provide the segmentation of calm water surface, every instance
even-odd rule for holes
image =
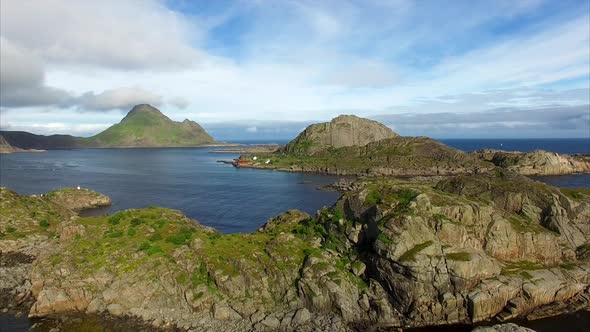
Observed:
[[[496,149],[508,151],[515,151],[528,152],[536,150],[543,150],[565,154],[574,154],[579,153],[586,154],[590,154],[590,137],[588,138],[575,138],[553,139],[441,139],[440,141],[452,147],[466,151],[472,151],[482,149]]]
[[[318,191],[317,187],[334,182],[336,177],[249,169],[237,169],[228,165],[217,163],[217,159],[229,159],[237,156],[209,153],[209,148],[166,148],[162,149],[94,149],[52,150],[42,153],[20,153],[0,156],[0,184],[23,194],[37,194],[57,189],[79,185],[110,196],[115,204],[101,212],[106,213],[131,208],[141,208],[153,205],[171,208],[180,210],[188,216],[225,233],[242,232],[252,232],[269,218],[289,209],[299,209],[312,214],[325,205],[331,205],[340,197],[337,192]]]
[[[325,205],[332,205],[340,195],[335,192],[318,191],[317,187],[334,182],[337,177],[250,169],[237,169],[227,165],[216,163],[217,159],[232,159],[236,155],[209,154],[210,148],[164,149],[90,149],[54,150],[43,153],[27,153],[0,155],[0,185],[8,187],[22,194],[44,193],[51,190],[80,185],[108,195],[114,200],[113,206],[98,212],[107,213],[129,208],[139,208],[156,205],[180,210],[188,216],[225,233],[242,232],[251,232],[271,217],[289,209],[299,209],[313,214],[318,209]],[[590,143],[588,139],[534,140],[458,140],[441,140],[447,145],[467,151],[488,148],[521,151],[540,149],[562,153],[590,153]],[[574,331],[590,331],[590,313],[583,312],[577,314],[560,316],[533,322],[517,322],[541,332]],[[534,178],[559,187],[590,187],[590,174],[540,177]],[[0,312],[0,331],[27,331],[32,323],[25,317],[18,318]],[[427,329],[423,331],[469,331],[471,327],[454,327]]]

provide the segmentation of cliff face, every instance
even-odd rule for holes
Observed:
[[[363,146],[369,143],[399,136],[390,129],[379,122],[357,117],[353,115],[340,115],[329,122],[310,125],[299,135],[285,146],[284,151],[290,153],[311,155],[329,148],[337,148],[355,146]]]
[[[571,156],[540,150],[525,153],[519,152],[510,152],[498,150],[483,149],[472,153],[480,159],[491,162],[495,165],[510,171],[525,175],[555,175],[577,173],[590,172],[590,160],[581,156]]]
[[[17,152],[18,150],[10,145],[1,134],[0,136],[0,154],[5,154]]]
[[[88,218],[77,217],[62,205],[36,197],[24,197],[3,189],[1,193],[4,211],[0,218],[0,250],[5,254],[23,253],[32,257],[28,263],[20,265],[21,272],[5,297],[31,299],[30,316],[44,316],[56,313],[81,312],[136,316],[157,326],[168,322],[184,329],[191,328],[235,330],[347,330],[351,328],[413,326],[479,322],[497,316],[503,318],[529,314],[540,308],[556,303],[584,306],[590,280],[590,197],[582,191],[564,191],[519,177],[461,176],[437,182],[406,182],[385,179],[357,181],[351,185],[334,207],[322,210],[314,217],[298,211],[289,211],[270,220],[255,233],[224,235],[185,217],[178,211],[158,208],[124,211],[111,216]],[[15,275],[14,269],[0,273]],[[25,212],[27,218],[15,218]],[[43,227],[39,221],[49,218]]]

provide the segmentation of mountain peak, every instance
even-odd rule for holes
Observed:
[[[215,143],[215,141],[203,128],[196,123],[187,119],[182,122],[173,121],[156,108],[148,104],[140,104],[133,107],[123,119],[118,123],[108,128],[104,131],[88,139],[88,145],[133,147],[138,146],[144,147],[167,146],[194,146]]]
[[[128,113],[129,116],[129,114],[142,113],[151,113],[162,114],[162,112],[158,109],[148,104],[138,104],[133,107]]]
[[[397,137],[398,135],[386,126],[376,121],[352,115],[339,115],[329,122],[314,124],[309,126],[297,137],[285,146],[285,151],[290,152],[312,154],[326,149],[330,147],[337,148],[351,146],[363,146],[369,143],[389,138]]]
[[[172,121],[158,109],[148,104],[138,104],[133,107],[121,121],[122,122],[130,121],[137,118],[149,118],[156,121],[161,120]]]

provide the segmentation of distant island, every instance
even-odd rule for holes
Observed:
[[[341,115],[328,122],[311,125],[286,145],[271,152],[259,151],[244,153],[234,162],[235,166],[271,169],[295,172],[309,172],[339,175],[372,176],[445,176],[465,174],[479,174],[494,171],[498,172],[509,171],[525,175],[552,175],[590,172],[590,156],[579,155],[569,156],[541,150],[527,153],[492,150],[484,150],[468,153],[448,146],[436,140],[426,137],[402,137],[381,123],[351,115]]]
[[[139,147],[185,147],[218,144],[198,123],[187,119],[181,122],[173,121],[153,106],[145,104],[141,104],[133,107],[121,121],[98,134],[89,138],[76,137],[69,135],[56,135],[44,136],[21,131],[0,131],[0,133],[11,146],[23,149],[40,149],[87,148]]]
[[[46,150],[27,149],[23,149],[12,146],[1,134],[0,136],[0,154],[7,154],[23,152],[43,152]]]

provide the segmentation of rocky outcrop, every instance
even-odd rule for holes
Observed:
[[[293,140],[284,147],[284,151],[288,153],[312,155],[318,152],[331,148],[337,148],[355,146],[363,146],[381,140],[399,136],[390,129],[381,123],[371,120],[362,118],[352,115],[340,115],[329,122],[310,125],[300,134]]]
[[[7,154],[17,152],[18,150],[10,145],[1,134],[0,136],[0,154]]]
[[[511,323],[508,323],[504,324],[500,324],[492,326],[478,327],[471,331],[473,332],[535,332],[534,330]]]
[[[53,191],[48,193],[43,196],[46,199],[67,209],[74,211],[80,211],[100,207],[110,206],[113,202],[109,197],[85,188],[78,189],[70,188]]]
[[[590,162],[586,156],[575,156],[566,155],[540,150],[525,153],[521,152],[513,152],[487,149],[483,149],[472,153],[480,159],[491,162],[497,166],[512,172],[515,172],[524,175],[555,175],[590,172]]]
[[[154,208],[123,211],[110,216],[84,218],[49,199],[21,196],[4,189],[0,192],[11,208],[2,214],[0,248],[11,257],[31,256],[22,271],[0,270],[17,278],[4,278],[5,286],[19,290],[4,297],[14,302],[24,294],[31,299],[30,316],[37,317],[75,312],[123,317],[135,317],[154,326],[174,326],[182,330],[192,329],[238,331],[249,330],[346,331],[351,329],[415,327],[446,324],[469,324],[494,318],[507,319],[531,314],[540,308],[570,301],[582,310],[590,279],[590,262],[585,252],[590,240],[589,224],[590,200],[584,197],[573,199],[554,188],[520,177],[465,176],[437,181],[357,180],[332,208],[325,208],[313,216],[297,211],[289,211],[270,220],[255,233],[223,235],[173,210]],[[53,216],[46,224],[36,220]]]

